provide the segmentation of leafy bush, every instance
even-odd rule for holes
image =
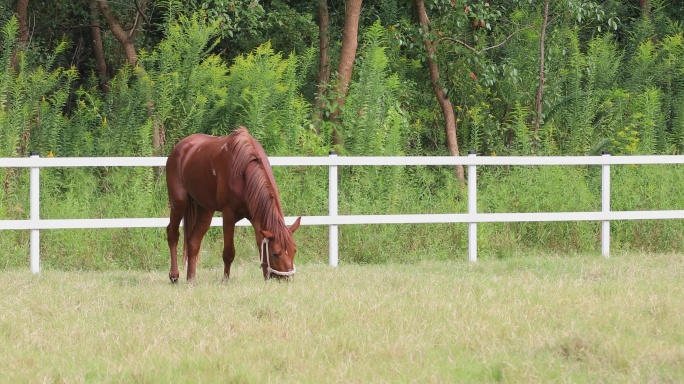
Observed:
[[[420,84],[405,76],[420,67],[415,62],[401,69],[393,60],[401,55],[388,38],[392,30],[376,22],[363,33],[356,66],[339,122],[326,122],[317,130],[312,123],[311,104],[303,94],[314,59],[314,50],[283,55],[266,43],[226,64],[211,52],[219,33],[218,19],[199,14],[173,16],[164,24],[164,40],[153,50],[139,52],[139,67],[123,66],[110,81],[108,93],[101,93],[94,78],[83,80],[75,90],[76,73],[73,69],[53,68],[53,62],[36,63],[19,49],[17,70],[11,68],[11,58],[16,49],[17,22],[13,18],[3,27],[0,63],[0,157],[24,156],[33,149],[45,156],[163,156],[179,139],[196,132],[224,134],[243,124],[261,141],[268,155],[328,155],[333,123],[344,142],[338,149],[341,155],[386,156],[442,154],[439,116],[421,102]],[[657,40],[641,39],[621,53],[613,35],[595,35],[583,46],[580,30],[563,26],[551,38],[556,47],[550,50],[544,123],[536,133],[530,123],[530,97],[534,92],[534,73],[516,69],[535,61],[519,53],[498,67],[489,57],[477,62],[478,75],[470,76],[469,61],[455,62],[449,73],[460,80],[450,85],[460,121],[459,140],[487,155],[596,154],[606,149],[615,154],[681,153],[684,143],[684,69],[681,59],[684,45],[681,32]],[[163,169],[94,167],[41,170],[41,216],[45,218],[164,217],[168,212]],[[339,174],[340,214],[466,213],[466,195],[449,167],[363,167],[342,167]],[[480,167],[479,212],[599,211],[600,207],[600,174],[596,167]],[[46,267],[84,269],[131,268],[155,269],[167,266],[167,250],[164,229],[45,230],[41,243]],[[344,262],[373,263],[465,258],[467,247],[466,224],[408,225],[342,226],[340,247]],[[480,225],[479,241],[482,257],[508,257],[516,248],[591,251],[599,248],[599,223],[590,222],[563,223],[505,223]],[[677,209],[684,205],[677,192],[684,183],[680,167],[614,167],[612,210]],[[324,167],[276,167],[274,171],[286,215],[326,215],[328,170]],[[634,222],[614,222],[613,242],[622,249],[682,249],[680,221]],[[0,193],[0,218],[21,219],[28,217],[28,170],[4,170]],[[328,247],[326,227],[304,227],[297,232],[301,261],[325,262]],[[0,268],[27,265],[27,232],[1,231],[0,246],[10,251]],[[204,243],[205,252],[217,254],[204,262],[220,264],[221,230],[211,229]],[[237,230],[238,254],[254,254],[254,241],[251,229]],[[519,47],[534,46],[537,38],[528,33],[511,41]],[[59,46],[52,56],[57,57],[65,46]]]

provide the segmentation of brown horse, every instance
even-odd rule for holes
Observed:
[[[181,218],[184,223],[183,261],[187,263],[187,280],[194,279],[201,241],[210,226],[214,212],[221,211],[223,218],[224,246],[223,254],[224,268],[224,279],[230,276],[230,268],[235,256],[234,239],[235,223],[244,218],[250,220],[254,229],[264,277],[288,277],[295,274],[294,258],[297,249],[293,239],[293,232],[299,227],[301,216],[289,229],[285,224],[278,192],[268,159],[261,145],[248,132],[243,126],[227,136],[217,137],[201,134],[194,134],[177,143],[167,160],[166,175],[170,207],[170,223],[167,228],[167,238],[171,256],[170,281],[175,284],[178,280],[177,247]]]

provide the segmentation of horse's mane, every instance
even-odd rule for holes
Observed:
[[[262,147],[248,132],[246,128],[240,127],[227,137],[232,155],[232,164],[231,171],[234,176],[238,178],[244,177],[246,190],[244,198],[248,206],[249,211],[254,219],[259,221],[263,229],[271,231],[275,237],[275,241],[281,244],[285,249],[289,249],[295,244],[290,231],[285,225],[282,208],[277,187],[271,169],[270,164]],[[247,166],[251,161],[256,161],[258,165],[251,172],[247,172]]]

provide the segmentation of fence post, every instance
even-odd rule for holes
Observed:
[[[477,214],[477,182],[476,165],[468,165],[468,214]],[[477,262],[477,222],[470,222],[468,226],[469,258],[469,262]],[[469,151],[468,157],[476,157],[476,151]]]
[[[40,218],[40,190],[39,167],[30,167],[30,219],[32,222],[33,229],[30,230],[30,269],[33,274],[36,274],[40,272],[40,235],[39,231],[36,227]],[[38,158],[40,157],[38,152],[30,152],[30,158]]]
[[[338,165],[329,165],[329,216],[332,218],[338,216],[338,186],[337,182],[338,178]],[[333,267],[338,267],[338,224],[331,224],[329,227],[329,265]],[[336,158],[338,153],[332,150],[329,154],[330,158]]]
[[[602,212],[606,213],[610,212],[610,164],[602,164]],[[602,223],[602,238],[601,242],[602,246],[602,256],[609,259],[610,253],[610,221],[604,220]],[[610,156],[610,152],[603,152],[602,156]]]

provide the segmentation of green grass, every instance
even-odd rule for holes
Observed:
[[[0,287],[0,368],[3,382],[420,382],[558,382],[676,382],[684,380],[684,317],[680,316],[684,297],[684,256],[677,254],[621,254],[609,259],[593,256],[519,255],[501,260],[487,258],[477,263],[428,261],[409,265],[343,265],[335,269],[321,264],[299,264],[296,280],[287,283],[263,282],[256,262],[236,261],[233,281],[223,284],[219,268],[200,269],[197,282],[170,286],[165,271],[67,272],[48,270],[35,277],[26,271],[0,271],[4,283]]]

